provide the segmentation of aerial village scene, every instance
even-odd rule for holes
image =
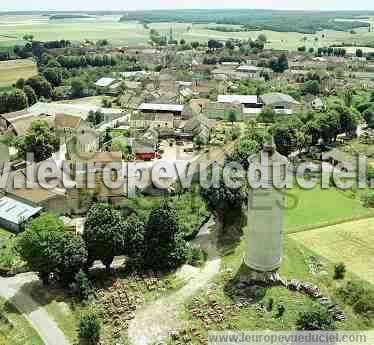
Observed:
[[[87,11],[68,10],[57,4],[12,6],[10,2],[0,12],[0,345],[183,345],[254,344],[212,336],[229,332],[298,332],[304,331],[367,332],[374,331],[374,107],[374,10],[348,11],[338,5],[334,11],[310,11],[306,0],[304,11],[240,9],[176,9],[147,5],[143,10],[113,10],[97,11],[86,1]],[[374,344],[373,332],[372,339],[348,344]],[[255,344],[284,344],[262,341]],[[200,8],[196,2],[187,8]]]

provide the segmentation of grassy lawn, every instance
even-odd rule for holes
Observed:
[[[79,316],[79,310],[75,309],[75,304],[69,303],[70,299],[64,290],[51,287],[47,288],[41,285],[41,282],[36,282],[31,286],[27,286],[28,292],[33,299],[45,308],[48,313],[56,322],[65,335],[71,342],[73,345],[78,340],[77,327]]]
[[[345,223],[324,228],[293,234],[292,238],[302,243],[311,250],[333,262],[344,262],[349,270],[353,272],[362,279],[374,283],[374,219],[364,219],[358,221]]]
[[[8,231],[4,229],[0,228],[0,241],[4,241],[9,239],[10,238],[14,236],[14,234],[13,234]]]
[[[109,98],[110,100],[114,100],[113,99],[109,97],[99,96],[94,96],[90,97],[87,97],[70,100],[66,100],[58,102],[55,103],[67,104],[80,105],[87,106],[91,105],[95,106],[102,107],[102,102],[103,98]]]
[[[0,86],[7,86],[11,85],[21,78],[27,79],[28,78],[37,75],[37,69],[36,65],[34,61],[27,59],[22,60],[16,60],[4,61],[0,62]]]
[[[8,303],[1,299],[0,300],[0,313],[4,316],[0,320],[0,345],[43,345],[43,342],[39,336],[24,317],[12,306]]]
[[[324,189],[318,186],[310,190],[304,190],[295,185],[291,191],[287,191],[287,208],[285,212],[284,226],[287,233],[291,233],[301,231],[307,229],[316,228],[335,224],[351,220],[365,218],[374,216],[374,210],[363,207],[358,197],[352,197],[349,193],[334,188]]]

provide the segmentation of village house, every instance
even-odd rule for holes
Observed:
[[[151,113],[135,112],[131,114],[130,121],[130,127],[139,129],[154,128],[167,128],[174,129],[174,115],[170,113]]]
[[[222,103],[215,102],[208,99],[192,99],[189,104],[190,107],[195,115],[201,114],[210,119],[214,119],[219,120],[225,119],[226,115],[226,108],[227,110],[226,104]],[[233,104],[232,106],[234,109],[236,106],[239,111],[241,109],[241,105],[237,105]]]
[[[122,152],[97,152],[76,154],[72,154],[69,161],[71,170],[71,180],[81,179],[84,188],[68,188],[67,193],[68,206],[67,206],[71,213],[78,214],[86,212],[87,208],[92,201],[114,203],[120,201],[123,197],[127,195],[127,186],[125,182],[121,187],[113,189],[106,186],[103,179],[104,169],[105,166],[110,163],[117,163],[123,165],[122,156]],[[78,168],[79,167],[78,163],[100,163],[102,168],[95,171],[94,180],[94,189],[87,189],[87,176],[85,170],[79,171]],[[110,177],[113,182],[117,177],[113,171]],[[126,171],[124,167],[123,171],[124,175]],[[123,177],[126,183],[125,175]]]

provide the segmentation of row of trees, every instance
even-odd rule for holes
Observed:
[[[115,66],[125,59],[123,54],[95,54],[93,55],[59,55],[56,60],[62,67],[68,68],[75,68],[91,66],[95,67],[108,66]]]
[[[338,56],[343,57],[345,56],[347,52],[346,49],[342,48],[325,47],[321,47],[317,49],[317,56]]]
[[[48,283],[52,273],[66,285],[71,284],[82,269],[89,269],[93,264],[95,260],[100,260],[105,266],[108,273],[115,256],[126,255],[137,268],[139,264],[144,269],[168,270],[178,266],[187,260],[189,253],[187,242],[183,238],[181,229],[175,211],[166,201],[165,202],[151,211],[148,220],[145,224],[134,214],[124,218],[119,211],[114,210],[111,206],[103,204],[96,204],[91,207],[88,212],[83,234],[81,235],[65,231],[63,223],[59,218],[50,214],[43,214],[38,218],[26,224],[25,231],[20,235],[17,248],[22,258],[31,270],[37,272],[44,283]]]

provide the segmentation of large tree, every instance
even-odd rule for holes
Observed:
[[[41,97],[50,98],[52,93],[52,87],[51,85],[44,77],[40,76],[30,77],[26,82],[26,86],[27,85],[31,86],[33,90],[34,90],[38,97]]]
[[[254,140],[250,138],[241,138],[239,144],[235,147],[234,151],[226,157],[226,161],[229,162],[236,162],[242,165],[244,169],[248,169],[249,165],[249,160],[248,162],[249,157],[259,151],[261,144]]]
[[[282,73],[286,71],[289,67],[288,63],[288,59],[286,55],[284,54],[283,54],[278,58],[273,59],[270,63],[270,67],[274,72],[278,73]]]
[[[73,98],[80,98],[85,96],[86,85],[84,81],[78,78],[77,78],[73,80],[71,84],[71,94]]]
[[[32,122],[31,126],[24,137],[20,137],[17,141],[16,145],[18,149],[19,153],[22,157],[27,158],[27,153],[33,153],[35,161],[38,162],[45,160],[51,157],[52,153],[57,151],[59,148],[59,141],[54,131],[51,131],[47,121],[38,119]]]
[[[304,146],[305,142],[305,130],[303,124],[299,118],[295,117],[287,117],[282,119],[274,124],[271,129],[278,152],[285,156],[289,156],[293,150],[300,149]]]
[[[43,75],[45,79],[55,87],[60,85],[62,81],[62,75],[59,68],[47,68],[43,71]]]
[[[35,92],[31,86],[29,85],[25,85],[23,89],[24,92],[27,98],[28,102],[28,106],[30,107],[36,103],[37,101],[37,96]]]
[[[143,264],[147,267],[155,269],[165,270],[176,267],[186,261],[187,253],[187,246],[185,241],[181,237],[181,233],[180,228],[175,211],[166,201],[162,205],[152,210],[149,217],[144,236],[145,251],[143,255],[144,260]]]
[[[65,232],[64,235],[61,248],[62,247],[61,260],[57,267],[59,276],[64,284],[68,285],[74,281],[75,277],[81,269],[85,266],[87,258],[87,251],[82,236],[78,234],[71,232]]]
[[[84,229],[83,236],[88,252],[88,266],[91,266],[95,260],[100,260],[105,266],[108,273],[110,272],[110,267],[115,256],[122,255],[124,250],[124,232],[125,228],[123,219],[118,211],[114,210],[111,206],[104,204],[95,204],[88,211]]]
[[[22,258],[27,264],[30,270],[38,273],[44,284],[49,283],[50,274],[56,271],[62,260],[62,248],[64,240],[64,226],[63,221],[51,214],[46,213],[26,224],[26,229],[19,237],[17,245],[17,248]]]
[[[139,217],[132,213],[126,220],[124,224],[124,247],[123,254],[133,259],[139,259],[144,251],[145,245],[144,241],[145,231],[145,226],[143,222],[139,218]]]
[[[308,94],[317,95],[320,93],[321,87],[321,86],[318,80],[308,80],[303,84],[301,89],[303,94],[305,95]]]

